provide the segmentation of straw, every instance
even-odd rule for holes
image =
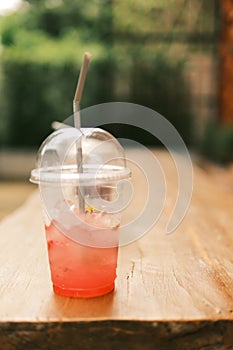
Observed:
[[[84,86],[85,82],[91,55],[88,51],[84,55],[83,63],[81,69],[75,94],[73,102],[74,124],[75,128],[80,129],[81,125],[80,118],[80,105]],[[82,142],[81,137],[80,137],[77,142],[76,146],[77,152],[77,159],[78,173],[82,173],[83,172],[82,157]],[[81,213],[85,213],[85,201],[82,194],[80,190],[80,189],[79,185],[77,188],[77,192],[79,200],[79,208]]]
[[[67,124],[62,123],[58,121],[53,121],[51,124],[52,129],[57,130],[64,128],[68,128],[71,127]]]
[[[84,55],[83,63],[81,69],[79,77],[73,102],[73,106],[74,120],[75,126],[76,128],[80,128],[80,106],[83,90],[85,82],[91,55],[88,51]]]

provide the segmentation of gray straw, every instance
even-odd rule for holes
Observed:
[[[90,53],[86,52],[84,55],[83,63],[81,69],[75,94],[73,102],[73,104],[74,124],[75,128],[80,129],[81,125],[80,120],[80,104],[83,90],[85,82],[91,55]],[[77,166],[78,174],[83,173],[82,144],[82,138],[81,135],[77,141],[76,146],[77,153],[76,154]],[[85,201],[83,195],[80,190],[80,186],[77,187],[77,192],[79,200],[79,205],[80,213],[84,213],[85,211]]]

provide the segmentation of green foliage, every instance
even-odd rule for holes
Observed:
[[[212,159],[221,163],[225,163],[233,160],[233,125],[220,125],[217,123],[212,123],[207,126],[203,140],[202,149],[203,154]]]
[[[114,25],[117,31],[124,33],[135,33],[135,35],[146,34],[152,34],[159,33],[165,36],[173,34],[186,33],[192,33],[194,30],[202,33],[214,31],[214,20],[213,11],[215,10],[215,6],[213,6],[213,1],[187,0],[180,1],[176,0],[171,0],[167,1],[163,0],[148,0],[144,1],[140,0],[117,0],[114,4]]]
[[[1,42],[4,46],[10,46],[15,44],[15,38],[18,32],[19,28],[23,27],[25,22],[25,21],[24,17],[20,14],[12,14],[12,15],[5,17],[2,18],[0,22]]]
[[[2,70],[0,74],[1,93],[0,106],[1,110],[0,127],[0,142],[10,145],[31,146],[38,145],[51,130],[50,125],[53,120],[63,120],[72,113],[72,101],[84,51],[91,51],[93,56],[83,96],[82,107],[93,105],[98,103],[121,100],[141,104],[152,108],[161,113],[175,125],[187,142],[191,143],[191,115],[188,97],[188,89],[183,76],[184,61],[178,56],[168,52],[167,47],[158,48],[153,45],[135,45],[134,43],[125,45],[118,41],[114,44],[114,28],[118,28],[118,16],[124,13],[122,20],[131,14],[130,7],[124,12],[125,3],[121,1],[121,8],[111,0],[24,0],[30,5],[23,11],[5,18],[1,19],[1,35],[4,48],[1,56]],[[152,24],[152,16],[148,9],[152,6],[153,0],[148,3],[137,0],[138,20],[134,27],[136,33],[139,27],[147,28],[140,22],[141,14],[146,11]],[[130,0],[131,8],[134,2]],[[162,7],[163,1],[158,1]]]
[[[3,53],[3,61],[12,60],[26,62],[45,63],[53,65],[76,63],[78,67],[81,64],[86,45],[80,38],[78,34],[74,31],[67,32],[62,38],[56,40],[49,37],[43,32],[38,30],[35,30],[31,32],[23,30],[18,30],[14,37],[14,46],[6,47]],[[104,47],[96,43],[88,43],[88,47],[97,60],[104,54]]]
[[[36,1],[31,0],[29,8],[22,12],[8,16],[1,20],[1,37],[4,48],[1,57],[2,68],[0,74],[1,81],[0,90],[1,95],[0,104],[1,111],[0,126],[0,144],[6,144],[14,146],[38,146],[51,130],[51,122],[55,120],[63,120],[72,113],[72,101],[84,52],[88,50],[92,52],[94,59],[90,67],[89,78],[91,75],[91,81],[87,80],[82,102],[82,107],[106,101],[112,99],[112,81],[111,76],[112,63],[110,55],[106,51],[105,46],[100,44],[93,35],[93,29],[98,21],[93,21],[93,17],[97,17],[95,0],[84,3],[80,1],[42,0]]]
[[[159,50],[155,53],[146,51],[145,53],[144,50],[140,50],[135,56],[132,69],[131,85],[131,93],[130,100],[135,103],[138,103],[151,108],[155,110],[168,119],[180,133],[186,143],[191,144],[193,139],[192,122],[192,114],[190,108],[190,97],[188,93],[189,90],[184,75],[184,67],[185,63],[182,59],[171,57],[163,50]],[[142,88],[145,86],[146,81],[146,88]]]
[[[81,0],[45,0],[35,1],[24,1],[31,4],[30,10],[28,12],[28,20],[27,27],[31,29],[36,29],[43,30],[48,35],[52,37],[59,37],[69,30],[74,28],[80,32],[84,36],[89,37],[93,42],[98,34],[97,28],[100,21],[98,10],[99,10],[98,2],[94,0],[85,1]],[[95,35],[93,35],[93,31],[95,31]]]
[[[10,48],[5,51],[3,57],[3,74],[5,78],[4,84],[3,99],[7,105],[2,116],[6,120],[8,120],[7,131],[8,136],[7,143],[11,145],[31,146],[40,144],[45,137],[51,130],[51,122],[55,120],[63,120],[72,113],[72,102],[77,80],[78,71],[81,64],[82,57],[85,47],[76,46],[75,51],[65,40],[56,45],[50,45],[47,43],[40,48],[36,47],[28,56],[28,50],[24,51]],[[93,47],[92,52],[96,52],[95,60],[90,68],[91,82],[87,80],[82,106],[86,106],[94,104],[105,100],[106,92],[111,93],[109,87],[105,89],[98,88],[102,85],[101,69],[105,65],[106,57],[101,54],[101,47]]]

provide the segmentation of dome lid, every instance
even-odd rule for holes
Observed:
[[[59,182],[67,182],[71,184],[77,185],[77,183],[88,184],[109,181],[117,181],[130,177],[130,169],[126,167],[124,151],[118,140],[109,133],[99,128],[86,128],[78,129],[71,127],[67,127],[55,131],[47,137],[40,147],[38,152],[36,168],[31,173],[30,181],[38,184],[43,183],[56,184]]]

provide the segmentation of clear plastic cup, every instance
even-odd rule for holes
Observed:
[[[124,201],[124,181],[130,177],[130,171],[125,164],[124,152],[118,141],[110,134],[101,129],[84,129],[80,131],[74,128],[65,128],[54,132],[43,142],[38,153],[37,168],[32,171],[30,181],[39,184],[43,209],[49,261],[54,292],[63,295],[73,297],[93,297],[103,295],[113,290],[116,276],[119,232],[121,213]],[[82,155],[78,154],[82,148]]]

